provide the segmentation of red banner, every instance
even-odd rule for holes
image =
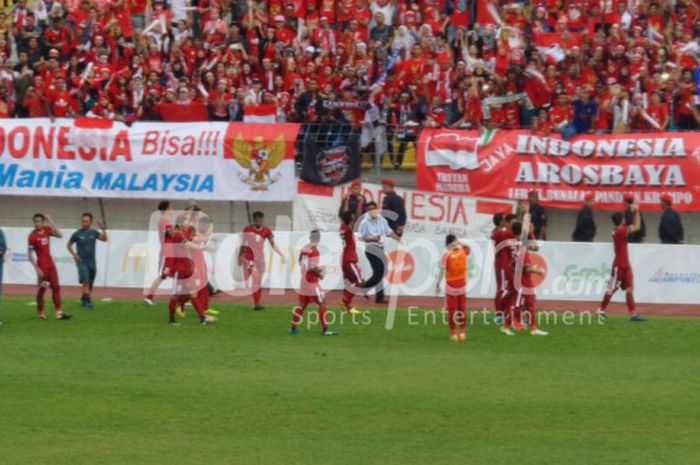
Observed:
[[[161,118],[166,122],[186,122],[205,121],[209,120],[208,107],[202,103],[195,102],[197,103],[186,104],[166,103],[161,103],[158,108]]]
[[[700,211],[700,133],[656,133],[650,134],[582,135],[565,142],[558,136],[547,137],[526,131],[488,131],[481,135],[477,132],[434,129],[424,129],[418,142],[416,184],[418,189],[453,194],[511,199],[526,199],[529,190],[537,190],[544,205],[563,208],[580,208],[586,193],[593,193],[600,209],[619,210],[624,193],[632,193],[644,210],[659,210],[661,194],[670,194],[674,200],[674,207],[680,211]]]

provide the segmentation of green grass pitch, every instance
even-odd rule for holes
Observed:
[[[691,465],[700,463],[700,400],[700,319],[656,318],[640,325],[615,317],[606,325],[548,326],[551,336],[539,339],[522,333],[510,339],[481,322],[471,327],[467,344],[449,342],[447,328],[439,324],[409,325],[406,311],[399,311],[393,331],[385,330],[385,312],[374,310],[362,324],[336,324],[340,337],[320,337],[317,325],[295,337],[287,334],[290,307],[274,307],[255,313],[246,305],[222,304],[215,307],[222,311],[218,325],[203,327],[197,324],[192,311],[180,327],[167,326],[165,303],[150,308],[141,302],[100,302],[93,314],[68,301],[65,309],[75,317],[70,321],[39,321],[27,298],[6,298],[2,301],[0,342],[0,462],[6,465],[74,465],[363,464],[464,464],[571,465],[576,464]]]

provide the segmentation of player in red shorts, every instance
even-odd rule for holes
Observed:
[[[158,205],[158,210],[160,213],[160,217],[158,221],[158,237],[161,247],[159,259],[159,275],[153,282],[147,294],[144,298],[145,302],[150,305],[154,305],[153,299],[157,290],[165,278],[162,277],[166,258],[168,255],[168,248],[171,247],[165,245],[165,232],[172,227],[172,220],[171,215],[170,202],[166,201],[161,201]]]
[[[273,233],[268,227],[264,225],[264,214],[258,210],[252,214],[253,223],[245,227],[243,231],[242,245],[240,249],[239,258],[239,265],[243,268],[245,281],[251,280],[251,287],[254,304],[254,310],[259,311],[265,309],[261,304],[261,286],[263,277],[265,270],[265,259],[264,250],[265,240],[269,241],[273,249],[280,257],[284,264],[285,256],[275,243]]]
[[[327,322],[327,312],[325,299],[323,291],[320,285],[320,281],[323,276],[323,269],[319,266],[320,256],[317,246],[320,242],[321,235],[317,229],[310,232],[310,242],[301,250],[299,258],[301,276],[300,280],[299,299],[299,305],[293,309],[293,313],[290,331],[289,332],[294,335],[298,333],[298,326],[302,319],[303,313],[308,305],[314,303],[320,307],[318,311],[322,329],[322,335],[327,336],[336,336],[338,333],[330,329]]]
[[[509,280],[512,280],[512,269],[511,265],[512,251],[509,244],[515,239],[511,227],[512,222],[516,219],[516,215],[512,214],[496,214],[493,218],[495,227],[491,234],[491,239],[494,244],[494,249],[495,253],[494,264],[496,279],[496,292],[494,300],[496,315],[495,321],[499,324],[503,321],[504,315],[508,305],[508,298]]]
[[[436,286],[436,294],[439,294],[441,282],[445,278],[446,305],[448,313],[448,319],[452,341],[466,341],[466,304],[467,284],[469,247],[461,243],[452,233],[446,236],[446,250],[441,257],[439,267],[439,274]]]
[[[203,308],[207,316],[217,316],[218,312],[209,308],[209,293],[207,288],[208,278],[207,266],[204,254],[204,252],[213,232],[212,221],[206,214],[196,219],[196,228],[190,241],[186,243],[190,250],[194,266],[194,286],[196,290],[196,297],[199,308]],[[196,212],[200,211],[197,208]]]
[[[540,267],[532,260],[529,247],[519,246],[514,265],[516,273],[521,269],[521,278],[519,287],[514,301],[512,305],[516,310],[515,324],[518,329],[524,329],[523,322],[527,322],[531,335],[538,336],[547,336],[548,333],[538,328],[536,314],[536,298],[534,276],[539,275],[544,276],[545,270]],[[522,228],[521,223],[514,223],[515,231]],[[521,260],[521,264],[516,263]]]
[[[175,291],[169,302],[169,324],[177,324],[175,316],[190,299],[198,315],[202,324],[210,324],[216,321],[215,317],[207,316],[205,304],[198,296],[199,289],[195,273],[195,264],[191,252],[192,233],[193,229],[185,223],[185,217],[179,219],[174,227],[166,231],[166,242],[172,245],[172,255],[167,257],[164,269],[164,276],[175,279]]]
[[[345,310],[351,314],[358,314],[362,312],[351,305],[355,293],[360,290],[364,280],[358,262],[358,256],[356,250],[356,244],[354,232],[351,226],[353,216],[350,211],[343,211],[340,215],[341,222],[340,227],[340,234],[343,245],[342,262],[342,269],[344,280],[344,288],[341,303]]]
[[[618,288],[626,291],[626,302],[631,321],[644,321],[646,318],[636,313],[633,291],[633,271],[629,260],[628,247],[628,234],[637,232],[641,226],[640,214],[638,205],[634,204],[629,206],[633,213],[633,223],[629,226],[625,224],[623,212],[617,212],[612,215],[612,219],[615,229],[612,234],[613,238],[615,257],[613,263],[611,275],[608,286],[601,305],[597,312],[600,317],[607,318],[606,310],[611,299]]]
[[[62,237],[62,233],[55,225],[49,216],[41,213],[36,213],[33,217],[34,230],[29,234],[28,241],[28,255],[30,260],[36,271],[38,278],[38,288],[36,296],[38,316],[42,320],[46,320],[44,305],[44,297],[47,287],[51,287],[56,319],[65,320],[70,319],[70,315],[64,314],[62,308],[59,282],[56,267],[50,252],[50,238],[55,237],[59,238]]]

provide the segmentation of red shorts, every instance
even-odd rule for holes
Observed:
[[[42,273],[42,278],[38,278],[38,284],[41,285],[45,283],[53,288],[59,285],[58,275],[57,270],[54,263],[48,263],[40,264],[39,262],[38,266]]]
[[[162,279],[170,278],[187,279],[193,275],[194,269],[192,261],[187,259],[180,259],[169,257],[165,261],[161,275]]]
[[[355,285],[359,285],[363,280],[361,270],[357,262],[343,262],[342,267],[343,276],[346,281],[350,283]]]
[[[518,293],[518,299],[517,297],[516,307],[528,311],[535,311],[536,297],[534,293],[530,294]]]
[[[299,305],[303,307],[310,304],[314,304],[321,305],[324,300],[324,295],[323,291],[319,286],[313,289],[309,289],[302,293],[301,291],[299,294]]]
[[[618,288],[625,290],[629,288],[633,288],[633,281],[634,281],[632,269],[627,267],[621,267],[613,266],[608,286],[609,290],[614,290]]]
[[[457,311],[466,312],[466,280],[460,280],[458,281],[448,281],[446,284],[446,305],[448,311]]]

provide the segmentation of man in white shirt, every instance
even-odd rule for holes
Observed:
[[[381,212],[376,202],[369,202],[367,205],[367,213],[362,219],[358,229],[361,240],[367,243],[365,254],[372,268],[372,275],[365,283],[363,287],[366,289],[375,289],[375,303],[387,303],[384,297],[383,280],[387,270],[387,259],[384,249],[383,237],[390,237],[400,242],[400,237],[393,232],[387,221],[381,214]]]

